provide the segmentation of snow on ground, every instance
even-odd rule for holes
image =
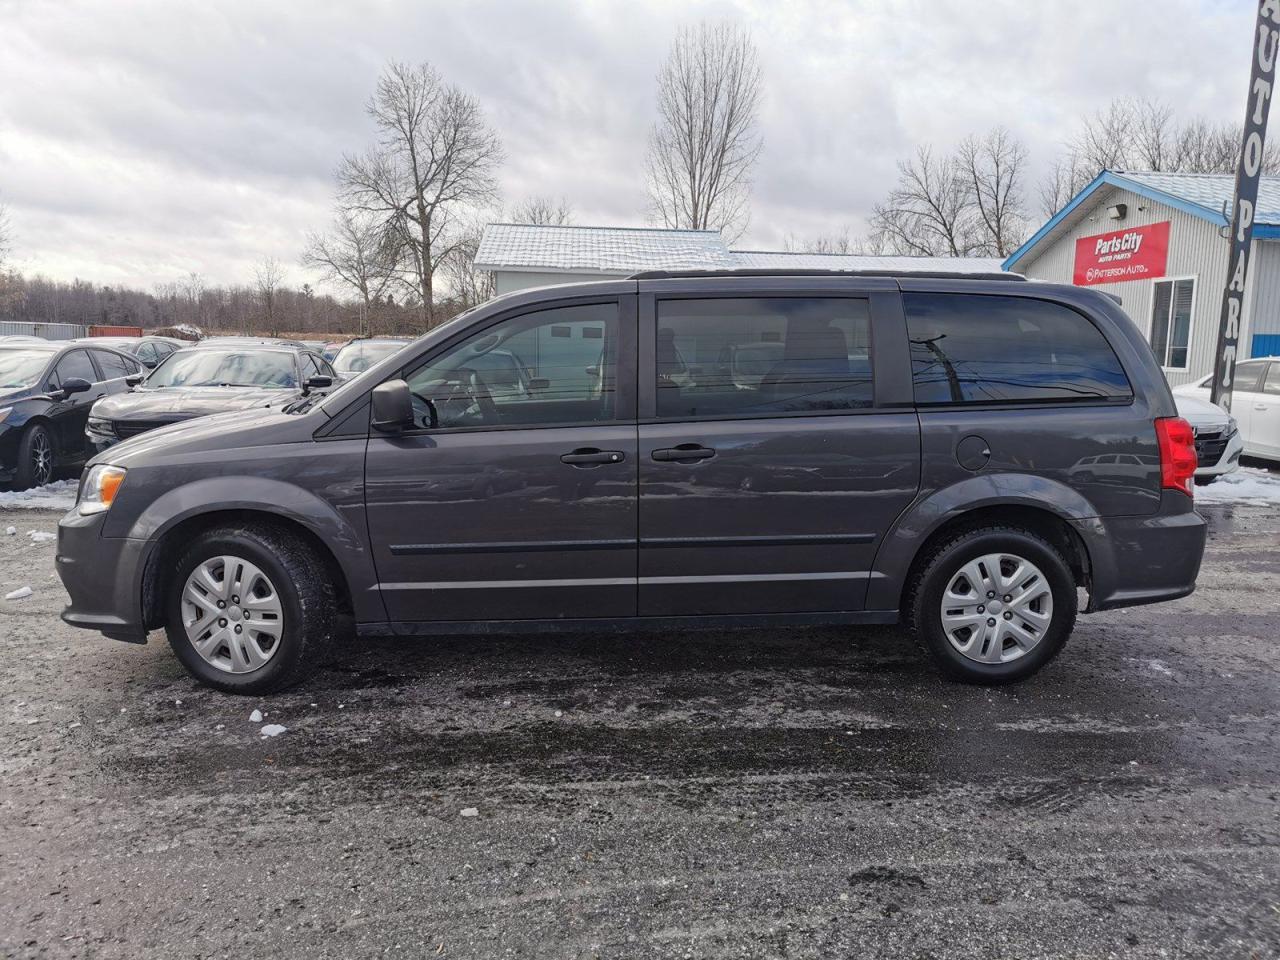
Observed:
[[[40,509],[66,511],[74,507],[79,480],[67,479],[24,491],[0,491],[0,509],[12,509],[17,508]]]
[[[1211,503],[1243,502],[1248,503],[1280,503],[1280,474],[1262,469],[1247,467],[1221,477],[1209,485],[1195,487],[1195,499],[1200,502]]]

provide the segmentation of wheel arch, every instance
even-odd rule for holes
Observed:
[[[1018,480],[1010,482],[1009,475],[994,477],[974,477],[915,502],[888,532],[876,556],[866,604],[867,609],[899,610],[908,581],[919,563],[938,542],[963,530],[988,526],[1021,526],[1044,537],[1063,554],[1078,585],[1089,589],[1092,604],[1094,557],[1073,521],[1086,521],[1096,518],[1096,511],[1086,499],[1069,487],[1041,477],[1018,475]]]

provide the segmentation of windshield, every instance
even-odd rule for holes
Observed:
[[[159,364],[145,382],[147,388],[211,386],[251,386],[283,389],[297,387],[297,380],[294,356],[289,352],[203,348],[176,352]]]
[[[340,375],[361,373],[381,360],[398,352],[404,347],[405,343],[395,342],[377,342],[363,341],[348,344],[339,351],[333,361],[333,366]]]
[[[0,349],[0,389],[15,389],[27,387],[36,383],[50,358],[51,354],[45,351],[35,351],[16,349]]]

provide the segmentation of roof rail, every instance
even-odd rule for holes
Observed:
[[[763,268],[680,270],[648,270],[632,274],[627,279],[642,280],[700,278],[755,277],[876,277],[902,279],[938,279],[989,280],[1025,282],[1027,278],[1020,274],[1005,272],[922,271],[875,269],[855,270]]]

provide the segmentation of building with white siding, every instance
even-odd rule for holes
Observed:
[[[898,257],[731,250],[716,230],[558,226],[496,223],[486,226],[475,260],[476,269],[493,272],[496,293],[501,294],[529,287],[623,277],[650,270],[799,269],[1000,272],[1000,260],[992,258],[963,258]]]
[[[1211,373],[1230,249],[1225,236],[1234,190],[1234,175],[1103,171],[1003,263],[1005,268],[1034,279],[1091,286],[1120,297],[1126,311],[1145,333],[1173,386]],[[1238,357],[1280,355],[1280,177],[1264,177],[1260,186]]]

